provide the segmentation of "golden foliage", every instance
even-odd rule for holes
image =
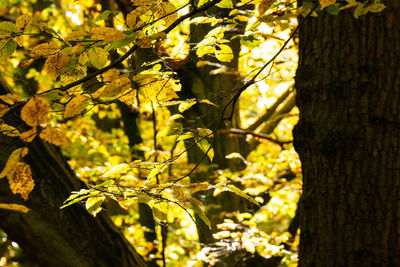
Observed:
[[[12,105],[16,102],[20,102],[24,100],[16,94],[5,94],[7,95],[2,95],[0,96],[0,100],[1,100],[6,103],[10,105]]]
[[[41,131],[40,135],[39,135],[41,139],[45,141],[53,144],[59,146],[67,145],[70,143],[69,142],[64,132],[56,128],[50,127],[46,127]]]
[[[26,206],[18,204],[14,204],[0,203],[0,209],[4,209],[8,210],[19,211],[25,213],[26,213],[30,210]]]
[[[111,69],[107,71],[103,74],[103,81],[106,82],[111,82],[116,78],[119,76],[120,72],[119,70],[115,69]]]
[[[21,111],[21,117],[28,125],[33,127],[42,124],[46,122],[46,120],[47,116],[50,111],[50,106],[49,102],[45,99],[44,98],[35,96],[30,99],[24,106]]]
[[[94,47],[88,51],[88,57],[93,66],[100,69],[101,68],[107,63],[107,59],[108,55],[106,51],[103,48],[99,47]]]
[[[69,60],[68,56],[64,53],[60,52],[53,55],[50,55],[47,59],[45,63],[45,67],[46,71],[50,77],[54,80],[58,79],[57,78],[63,70],[66,65],[68,64]]]
[[[177,20],[178,16],[178,15],[176,11],[176,7],[172,3],[168,2],[162,2],[159,4],[159,8],[157,12],[156,11],[156,16],[162,18],[166,27],[170,25],[175,21]]]
[[[40,44],[34,47],[31,51],[33,55],[37,57],[46,56],[56,53],[59,49],[59,46],[54,42],[48,42],[46,43]]]
[[[328,6],[336,3],[336,0],[319,0],[319,2],[321,6],[321,10]]]
[[[1,117],[9,111],[9,107],[3,104],[0,104],[0,117]]]
[[[27,164],[22,162],[18,162],[13,170],[8,173],[7,176],[10,186],[11,191],[15,194],[21,194],[22,198],[26,201],[27,200],[30,193],[33,190],[34,186],[34,181],[32,178],[32,174],[30,166]]]
[[[29,143],[28,142],[34,141],[33,140],[36,136],[37,135],[37,131],[36,127],[35,127],[31,129],[22,133],[21,133],[20,137],[21,141]]]
[[[87,97],[82,95],[80,95],[73,97],[68,103],[65,108],[64,117],[65,118],[73,117],[74,116],[82,113],[84,110],[86,106]]]
[[[28,13],[20,16],[16,19],[16,28],[21,31],[23,31],[30,26],[30,25],[32,21],[32,15]]]
[[[93,97],[97,98],[100,97],[113,97],[118,95],[118,94],[127,90],[131,87],[131,83],[129,78],[125,77],[121,77],[119,78],[114,80],[109,84],[100,89],[93,94]]]
[[[276,0],[262,0],[258,6],[258,12],[260,16],[264,14],[269,8]]]
[[[126,37],[126,35],[119,30],[109,27],[96,27],[98,28],[93,28],[91,35],[93,39],[107,41],[113,41],[122,39]]]

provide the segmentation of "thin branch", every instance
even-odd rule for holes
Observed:
[[[260,133],[256,133],[251,131],[235,128],[231,128],[229,129],[225,129],[219,130],[217,131],[224,134],[228,134],[247,135],[251,135],[255,137],[260,139],[264,139],[276,144],[282,147],[284,144],[288,144],[293,142],[292,140],[286,141],[281,141],[274,138],[266,134]]]

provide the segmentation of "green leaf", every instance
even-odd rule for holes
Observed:
[[[233,7],[233,5],[232,0],[223,0],[217,4],[216,5],[217,7],[224,8],[232,9]]]
[[[327,12],[332,15],[338,15],[340,11],[339,8],[340,8],[340,4],[333,4],[335,5],[331,5],[326,8]]]
[[[14,23],[6,21],[0,23],[0,35],[2,35],[14,33],[18,32],[18,31]]]
[[[258,206],[260,206],[258,202],[252,197],[247,194],[240,189],[233,185],[227,185],[227,188],[234,193],[239,196],[244,198]]]
[[[166,127],[165,127],[158,132],[157,136],[160,137],[165,136],[169,136],[178,135],[182,133],[183,129],[183,125],[180,123],[172,121],[172,124],[171,122],[166,125]]]
[[[211,161],[213,160],[214,154],[214,149],[212,147],[210,148],[211,145],[209,143],[206,139],[207,138],[203,138],[195,137],[195,141],[197,146],[205,153],[206,153],[210,160]]]
[[[106,51],[102,48],[98,47],[93,47],[95,48],[90,49],[88,53],[89,59],[93,66],[100,69],[101,68],[107,63],[107,57],[108,55]]]
[[[101,206],[106,198],[105,196],[97,196],[93,197],[89,197],[86,202],[86,208],[90,214],[91,214],[95,217],[97,213],[101,211],[102,209],[102,207]]]
[[[14,40],[10,39],[0,40],[0,59],[2,59],[4,60],[10,57],[16,49],[17,48],[17,44]]]
[[[211,223],[207,216],[202,208],[197,205],[194,201],[191,201],[192,206],[194,213],[198,215],[205,224],[211,229]]]
[[[90,195],[90,191],[85,189],[81,189],[80,191],[73,194],[69,197],[68,198],[68,199],[64,201],[64,205],[59,208],[62,209],[78,202],[89,197]]]
[[[191,107],[197,103],[193,101],[189,102],[184,102],[180,104],[178,108],[179,112],[183,113],[183,112],[187,110]]]
[[[97,21],[106,20],[107,20],[110,14],[111,14],[113,13],[109,10],[104,10],[106,11],[101,12],[96,18],[95,20]]]

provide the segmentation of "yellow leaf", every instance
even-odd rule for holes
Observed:
[[[143,97],[147,101],[164,102],[175,98],[179,98],[174,90],[170,81],[161,77],[154,75],[139,74],[133,77],[133,81],[139,84],[140,87],[139,92]]]
[[[69,142],[65,134],[65,133],[58,129],[57,128],[47,127],[41,131],[40,135],[39,135],[41,139],[45,141],[53,144],[57,146],[69,145]]]
[[[30,210],[26,206],[18,204],[12,204],[0,203],[0,209],[2,209],[18,211],[25,213],[26,213]]]
[[[29,143],[28,142],[34,141],[33,140],[36,136],[37,135],[37,131],[36,127],[35,127],[31,129],[22,133],[21,133],[20,137],[21,141]]]
[[[20,136],[20,133],[16,128],[5,123],[0,123],[0,133],[4,134],[11,137],[15,137]]]
[[[54,80],[58,79],[57,78],[63,70],[66,65],[67,65],[69,61],[68,57],[65,53],[61,52],[60,52],[53,55],[50,55],[47,59],[45,63],[45,68],[48,75]]]
[[[88,53],[88,54],[90,61],[93,65],[95,67],[100,69],[101,68],[107,63],[107,59],[108,55],[106,51],[102,48],[98,47],[93,47],[95,48],[90,49]]]
[[[21,154],[23,150],[22,146],[21,148],[15,149],[10,155],[8,159],[4,168],[0,174],[0,178],[2,178],[6,176],[11,170],[15,168],[21,157]]]
[[[71,83],[80,79],[86,76],[87,72],[87,68],[84,66],[78,64],[73,68],[72,68],[67,71],[62,73],[60,77],[60,79],[63,85],[65,85]]]
[[[130,79],[126,77],[122,77],[120,78],[115,80],[109,84],[100,89],[93,94],[93,97],[97,98],[100,97],[113,97],[117,95],[121,92],[123,92],[131,87]]]
[[[16,102],[20,102],[24,100],[16,94],[7,94],[5,95],[0,95],[0,100],[1,100],[6,103],[10,105],[12,105]]]
[[[41,97],[32,97],[24,106],[21,111],[21,117],[28,125],[33,127],[42,124],[46,122],[47,115],[50,111],[50,106],[49,102],[45,99]]]
[[[142,48],[150,48],[152,44],[153,43],[162,40],[166,38],[166,34],[164,32],[160,32],[149,36],[142,37],[137,39],[137,45]]]
[[[3,104],[0,104],[0,118],[9,111],[9,107]]]
[[[29,193],[33,190],[34,186],[34,181],[32,178],[32,173],[29,165],[25,163],[21,162],[18,162],[14,169],[7,174],[7,176],[10,186],[11,191],[15,194],[21,194],[22,198],[26,201],[28,198]]]
[[[86,106],[87,102],[86,104],[87,97],[86,97],[83,95],[77,95],[79,96],[75,96],[71,101],[69,101],[65,108],[64,117],[65,118],[72,117],[76,115],[81,114],[84,110]]]
[[[319,0],[319,2],[321,6],[321,10],[328,6],[329,6],[336,3],[336,0]]]
[[[219,50],[215,50],[215,55],[218,60],[224,62],[230,62],[234,57],[232,49],[227,45],[223,44],[218,44]]]
[[[120,72],[119,70],[115,69],[111,69],[107,71],[103,74],[103,81],[106,82],[111,82],[117,78],[119,76]]]
[[[136,90],[135,90],[132,89],[125,92],[119,97],[118,96],[118,100],[128,105],[133,105],[135,104],[137,99],[137,95]]]
[[[126,24],[129,28],[133,28],[136,24],[137,20],[137,13],[134,11],[133,11],[129,13],[126,18]]]
[[[258,6],[258,12],[261,17],[270,7],[276,0],[262,0]]]
[[[84,52],[80,54],[78,58],[78,63],[82,65],[85,65],[87,63],[88,59],[88,54],[85,52]]]
[[[159,8],[157,12],[156,11],[156,16],[162,18],[166,27],[170,25],[177,20],[178,16],[177,12],[176,11],[176,7],[170,2],[163,2],[159,3]]]
[[[30,14],[26,14],[19,16],[16,20],[16,28],[21,31],[23,31],[30,26],[30,25],[32,21],[32,15]]]
[[[40,44],[34,47],[31,51],[34,56],[38,56],[37,57],[50,55],[56,53],[59,49],[58,45],[54,42],[50,42],[46,43]]]
[[[87,37],[88,35],[88,33],[84,31],[80,30],[76,31],[75,31],[70,34],[66,39],[68,41],[72,41],[82,39]]]
[[[126,37],[126,35],[120,31],[114,28],[108,27],[96,27],[98,28],[93,28],[91,35],[93,39],[107,41],[113,41],[122,39]]]

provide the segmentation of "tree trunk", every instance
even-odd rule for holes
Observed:
[[[400,1],[396,0],[383,1],[387,8],[379,14],[370,14],[354,19],[348,10],[340,12],[339,16],[331,16],[324,11],[316,18],[310,18],[301,28],[299,34],[299,65],[296,76],[297,102],[300,112],[300,120],[294,131],[295,140],[294,144],[302,162],[304,182],[303,186],[300,247],[300,266],[400,266],[400,162],[399,158],[400,148],[400,69],[398,64],[400,60]]]
[[[61,210],[60,208],[71,192],[85,187],[85,185],[77,179],[60,152],[59,149],[36,138],[28,147],[30,151],[24,160],[31,166],[35,186],[27,201],[23,202],[19,195],[12,194],[7,179],[0,179],[0,203],[18,203],[27,206],[31,211],[25,213],[0,209],[0,228],[4,230],[11,239],[19,244],[26,256],[40,266],[69,266],[73,267],[82,266],[147,266],[142,258],[115,227],[105,212],[100,213],[94,219],[82,206],[76,205]],[[23,146],[19,140],[0,133],[0,168],[3,169],[10,154],[15,148]],[[23,124],[11,113],[5,120],[18,128]],[[3,94],[5,88],[0,88]]]

